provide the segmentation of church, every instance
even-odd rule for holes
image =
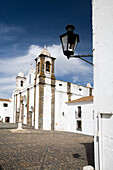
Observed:
[[[14,121],[16,124],[19,120],[20,109],[20,102],[21,96],[23,97],[22,108],[22,123],[27,125],[32,126],[36,129],[45,130],[55,130],[68,131],[68,122],[67,118],[70,117],[67,108],[69,104],[66,104],[74,100],[79,99],[83,97],[91,97],[93,89],[92,88],[88,83],[87,87],[84,86],[62,81],[55,78],[54,69],[55,62],[56,58],[53,58],[45,46],[43,50],[40,54],[35,60],[36,64],[36,70],[32,69],[31,67],[26,77],[25,76],[23,72],[24,71],[19,72],[19,73],[16,78],[16,88],[13,92],[12,96],[13,112]],[[77,125],[80,126],[80,123]],[[75,129],[77,129],[76,127],[75,125]],[[78,129],[80,129],[79,126]]]

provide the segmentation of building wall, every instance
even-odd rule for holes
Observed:
[[[67,88],[68,84],[68,83],[63,81],[57,80],[56,79],[55,95],[55,130],[67,131],[69,130],[68,127],[69,126],[72,125],[68,122],[69,118],[68,116],[67,118],[67,105],[68,104],[64,103],[69,101],[69,96]],[[89,94],[89,88],[82,86],[70,83],[70,90],[71,100],[80,98],[84,96],[88,96]],[[73,132],[75,132],[75,127],[71,127]],[[68,124],[70,125],[67,126],[67,124]]]
[[[98,169],[105,170],[112,170],[113,168],[113,160],[112,162],[113,154],[113,102],[113,53],[112,49],[113,45],[113,1],[109,0],[93,0],[93,44],[94,66],[94,101],[95,121],[96,125],[95,129],[95,169],[98,170]]]
[[[91,135],[93,136],[94,134],[94,111],[93,113],[94,106],[92,101],[90,102],[82,102],[68,103],[67,106],[67,131],[72,132],[74,132],[82,134]],[[77,121],[81,121],[81,129],[83,130],[79,131],[81,130],[77,130]],[[81,107],[81,118],[77,116],[78,112],[78,107]]]
[[[9,123],[13,123],[13,117],[12,106],[12,102],[4,101],[0,101],[0,121],[4,122],[5,124],[6,120],[6,117],[9,117]],[[8,106],[9,107],[4,107],[4,104],[7,104]]]
[[[48,85],[45,85],[44,90],[44,109],[43,112],[44,110],[43,117],[43,129],[46,130],[51,130],[51,88],[50,84],[46,84]]]
[[[66,124],[66,120],[65,117],[67,114],[67,105],[64,103],[68,101],[67,88],[67,82],[63,82],[63,81],[56,80],[55,95],[55,130],[60,130],[65,131],[67,126]],[[65,116],[62,116],[63,113]]]

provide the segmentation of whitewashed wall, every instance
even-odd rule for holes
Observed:
[[[88,101],[90,102],[82,102],[68,103],[67,106],[67,131],[72,132],[88,135],[89,135],[93,136],[94,134],[94,114],[93,109],[94,111],[94,106],[92,101]],[[82,131],[77,130],[77,120],[81,120],[82,126]],[[81,118],[77,118],[78,106],[81,106]]]
[[[93,52],[94,58],[94,102],[96,123],[95,130],[95,169],[97,170],[101,169],[102,170],[112,170],[113,168],[113,113],[113,61],[113,1],[111,0],[93,0],[93,48],[94,54]],[[98,129],[98,124],[97,115],[99,118],[99,127]],[[99,136],[99,141],[98,138],[98,134]]]
[[[13,123],[13,115],[12,106],[12,102],[4,101],[0,101],[0,121],[2,121],[2,119],[5,124],[5,118],[8,117],[10,118],[10,122],[8,123]],[[4,107],[3,105],[4,103],[8,104],[8,107]]]
[[[67,114],[67,106],[66,102],[68,102],[67,86],[67,82],[62,81],[58,80],[56,80],[55,98],[55,99],[55,130],[68,131],[74,131],[75,133],[75,126],[73,127],[74,123],[71,127],[71,123],[68,121],[72,121],[70,120],[75,120],[73,118],[73,115],[69,115],[72,116],[72,119],[69,120],[69,118]],[[70,92],[72,93],[71,98],[71,100],[74,100],[80,98],[84,96],[88,96],[89,94],[89,88],[83,86],[72,84],[71,85],[71,90]]]
[[[67,119],[66,120],[67,114],[67,105],[64,103],[68,101],[67,88],[67,82],[63,82],[63,81],[56,80],[56,84],[55,95],[55,130],[57,130],[66,131],[67,125],[66,123]],[[63,115],[64,112],[64,117]]]
[[[71,84],[71,94],[72,92],[71,100],[74,100],[82,97],[83,96],[89,96],[89,88],[82,86],[74,84]]]
[[[35,106],[36,106],[35,109],[35,129],[38,129],[38,124],[39,110],[39,85],[37,85],[36,88],[36,99],[35,103],[36,101]]]
[[[43,105],[44,103],[43,112],[43,129],[46,130],[51,130],[51,87],[48,83],[48,85],[45,85],[44,90],[44,102]]]

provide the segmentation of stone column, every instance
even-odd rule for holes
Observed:
[[[22,114],[23,102],[23,98],[20,93],[20,112],[19,116],[18,129],[22,129]]]
[[[16,107],[15,120],[17,124],[17,93],[16,95]]]
[[[43,56],[41,56],[40,61],[41,61],[40,64],[40,68],[39,83],[39,112],[38,125],[38,129],[43,129],[43,113],[44,99],[44,93],[45,79],[44,69],[45,59]]]
[[[35,109],[36,105],[36,77],[35,79],[34,92],[34,129],[35,127],[35,113],[36,107]]]
[[[55,79],[51,79],[51,130],[54,130],[55,114]]]
[[[54,60],[52,60],[52,69],[51,82],[51,130],[54,130],[55,114],[55,82],[54,69]]]
[[[30,122],[29,119],[29,87],[27,90],[27,124],[28,126]]]
[[[68,98],[68,102],[71,101],[71,83],[69,82],[67,82],[67,92]]]

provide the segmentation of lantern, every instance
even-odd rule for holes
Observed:
[[[60,38],[62,45],[64,55],[66,55],[69,60],[69,57],[74,54],[76,48],[79,41],[79,35],[78,34],[74,34],[73,32],[74,30],[74,26],[72,25],[67,25],[66,27],[67,33],[64,34],[60,36]]]

